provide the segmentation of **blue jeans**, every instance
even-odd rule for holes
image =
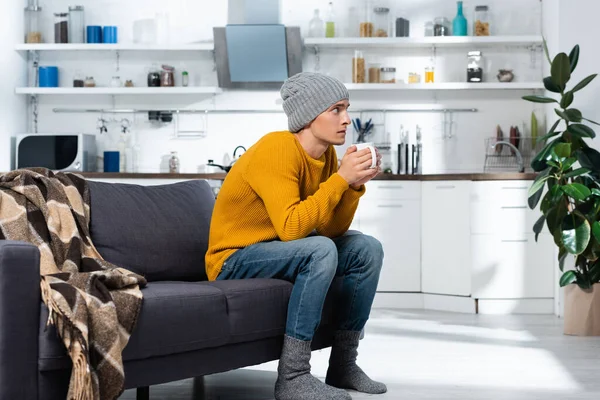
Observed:
[[[301,340],[311,340],[319,324],[326,295],[335,276],[343,277],[341,294],[337,301],[337,329],[342,330],[361,331],[368,320],[378,282],[384,254],[381,244],[377,239],[354,231],[350,231],[343,236],[332,239],[322,236],[310,236],[302,239],[286,242],[279,241],[261,242],[237,251],[226,260],[217,280],[257,278],[272,278],[286,280],[294,284],[289,302],[286,326],[286,335]]]

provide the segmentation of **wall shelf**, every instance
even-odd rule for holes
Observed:
[[[107,87],[85,88],[74,88],[70,87],[50,88],[28,87],[15,88],[15,94],[32,95],[162,95],[169,94],[174,95],[197,94],[217,94],[222,93],[222,89],[217,87],[131,87],[133,88],[125,87],[115,88]]]
[[[460,37],[456,36],[440,37],[401,37],[379,38],[305,38],[304,43],[305,47],[332,48],[355,48],[359,47],[380,48],[409,48],[452,47],[474,47],[525,46],[540,46],[543,42],[542,36],[534,35],[529,36],[498,36],[478,37],[470,36]]]
[[[361,84],[345,83],[346,86],[349,91],[365,91],[412,90],[544,90],[544,83],[530,82],[500,83],[496,82],[490,83],[458,83],[430,83],[408,84],[403,83],[393,84],[368,84],[370,83]]]
[[[78,44],[19,44],[15,47],[17,51],[182,51],[211,51],[215,48],[212,42],[200,42],[202,43],[184,44],[171,44],[157,45],[135,44],[84,44],[86,43]]]

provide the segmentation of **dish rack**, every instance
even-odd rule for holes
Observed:
[[[505,145],[501,145],[495,148],[493,146],[500,140],[495,137],[485,138],[485,155],[484,172],[501,171],[508,171],[513,172],[518,170],[518,164],[516,155],[513,149]],[[531,171],[530,163],[535,156],[544,146],[544,142],[531,137],[521,137],[517,147],[522,156],[525,171]],[[502,140],[511,143],[510,138],[506,138]]]

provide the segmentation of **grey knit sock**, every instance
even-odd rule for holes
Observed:
[[[275,400],[351,400],[351,396],[346,391],[329,386],[310,374],[311,342],[299,340],[285,335],[282,352],[279,363],[278,370],[278,378],[275,387]]]
[[[371,380],[364,372],[361,368],[356,365],[356,359],[358,354],[357,350],[361,331],[337,331],[335,335],[334,342],[330,356],[329,367],[326,377],[326,383],[339,388],[350,389],[365,393],[374,394],[381,394],[386,392],[387,388],[385,384]]]

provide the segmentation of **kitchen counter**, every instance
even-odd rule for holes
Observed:
[[[534,180],[537,174],[533,173],[501,172],[503,173],[460,173],[438,174],[416,175],[406,175],[384,174],[378,176],[373,180],[392,181],[434,181],[443,180],[472,181],[518,180]],[[82,173],[83,177],[94,179],[170,179],[178,180],[193,179],[203,179],[222,180],[226,177],[225,173],[204,174],[194,173],[182,173],[178,174],[160,173],[109,173],[95,172],[93,173]]]

